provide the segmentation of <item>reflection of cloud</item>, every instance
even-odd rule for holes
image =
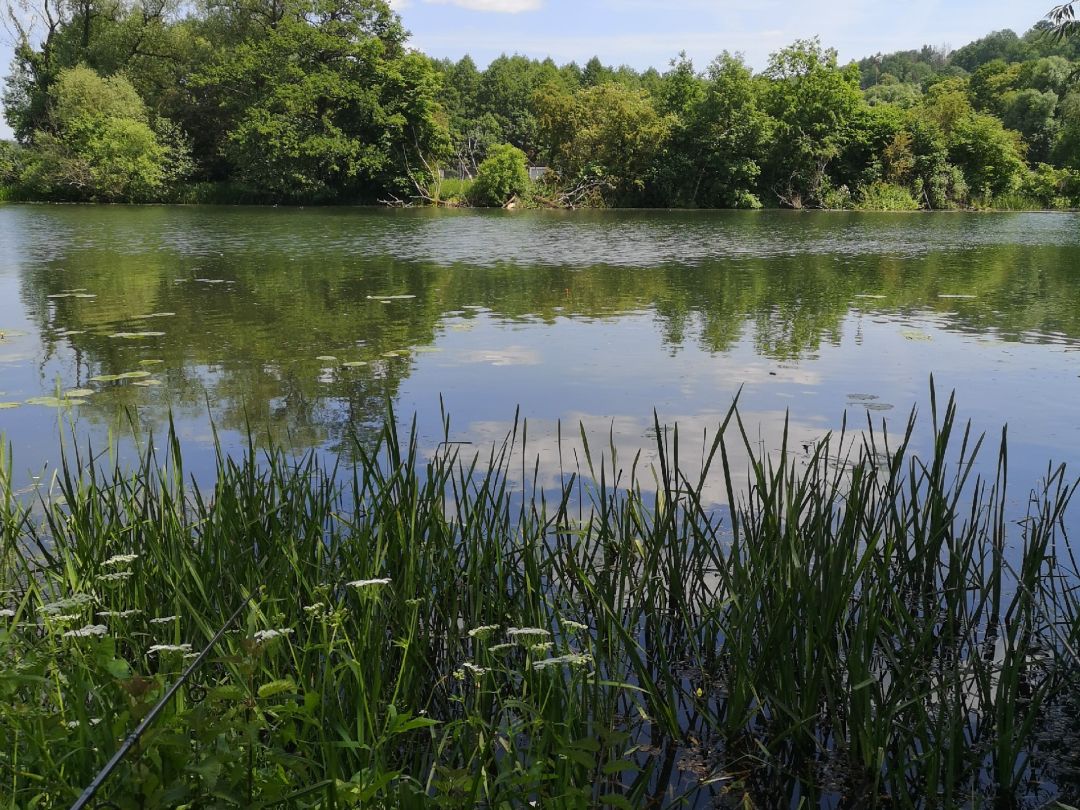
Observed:
[[[644,493],[655,493],[660,472],[660,454],[652,420],[625,415],[615,416],[570,412],[560,421],[548,419],[528,420],[520,429],[507,471],[514,485],[523,488],[558,488],[570,474],[589,475],[588,463],[580,432],[584,431],[597,477],[603,464],[607,479],[624,488],[630,484],[629,473],[636,460],[637,484]],[[822,439],[831,430],[823,419],[819,422],[793,420],[782,411],[743,411],[742,416],[754,454],[776,454],[780,448],[787,419],[788,452],[801,455],[805,447]],[[675,425],[678,429],[678,452],[680,469],[695,485],[726,412],[714,411],[660,419],[670,461],[674,448]],[[461,455],[470,458],[475,451],[484,459],[493,447],[500,447],[512,432],[512,421],[482,421],[470,423],[464,431],[454,431],[453,440],[472,443]],[[735,493],[745,492],[750,457],[734,422],[724,434]],[[706,475],[701,494],[706,504],[718,505],[729,501],[719,452]]]
[[[521,346],[510,346],[503,349],[489,349],[468,351],[460,353],[457,357],[461,362],[469,364],[488,364],[496,366],[539,365],[542,361],[540,354],[537,350]]]

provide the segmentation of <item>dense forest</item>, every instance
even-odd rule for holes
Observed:
[[[595,57],[583,66],[504,55],[481,70],[470,58],[436,61],[410,48],[402,22],[383,0],[228,0],[194,6],[158,0],[42,0],[37,29],[18,31],[20,41],[3,91],[4,110],[17,142],[0,144],[0,199],[215,202],[352,203],[592,206],[857,208],[895,210],[971,207],[1062,208],[1080,207],[1080,40],[1043,21],[1022,36],[1001,30],[954,51],[932,48],[873,56],[845,66],[817,40],[800,41],[772,55],[766,69],[756,74],[739,56],[724,52],[702,70],[682,55],[664,71],[605,66]],[[542,179],[530,180],[529,164],[549,167]]]

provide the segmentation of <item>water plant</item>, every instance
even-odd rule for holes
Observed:
[[[941,409],[934,398],[929,451],[915,451],[916,415],[895,440],[874,426],[766,455],[757,450],[734,405],[697,463],[680,456],[678,430],[655,425],[657,464],[621,466],[613,446],[599,453],[582,431],[579,460],[551,490],[539,487],[536,467],[516,466],[529,446],[524,422],[485,456],[464,457],[449,443],[426,455],[414,430],[401,434],[391,413],[374,447],[358,440],[349,464],[254,447],[235,459],[220,451],[214,481],[201,485],[186,475],[176,435],[127,470],[80,446],[70,447],[48,498],[29,504],[14,495],[8,457],[0,469],[0,807],[66,807],[239,606],[242,615],[99,794],[119,807],[678,807],[1002,807],[1070,796],[1080,635],[1076,571],[1064,526],[1074,488],[1062,467],[1049,467],[1019,524],[1008,521],[1007,447],[1003,433],[994,475],[975,474],[981,442],[959,423],[952,399]],[[719,475],[726,483],[726,505],[708,502],[704,485]],[[750,453],[748,471],[733,469],[734,449]]]

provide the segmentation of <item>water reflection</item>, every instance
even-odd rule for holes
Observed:
[[[19,402],[73,388],[94,390],[73,408],[87,433],[104,431],[122,408],[133,409],[142,425],[161,427],[171,407],[185,436],[208,439],[207,410],[226,433],[253,427],[301,447],[342,445],[347,433],[376,424],[390,400],[404,412],[418,410],[426,437],[439,433],[438,397],[478,443],[501,431],[519,403],[537,426],[582,419],[595,429],[616,426],[628,449],[648,430],[653,407],[694,427],[715,418],[741,388],[744,406],[769,424],[787,408],[808,436],[838,427],[844,410],[898,417],[925,400],[927,375],[960,392],[962,408],[987,430],[1011,421],[1016,452],[1039,470],[1048,451],[1067,461],[1080,449],[1080,437],[1067,405],[1079,392],[1073,354],[1080,339],[1080,217],[1065,215],[920,216],[674,213],[496,214],[385,211],[8,206],[0,208],[0,402]],[[0,423],[25,466],[55,457],[56,414],[41,405],[0,410]]]

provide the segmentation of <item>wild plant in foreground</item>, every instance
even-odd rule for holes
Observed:
[[[136,469],[124,470],[73,450],[58,478],[55,500],[21,504],[11,492],[8,462],[0,467],[0,591],[0,807],[64,806],[77,796],[119,743],[244,599],[252,599],[242,618],[106,786],[104,796],[121,807],[224,806],[279,807],[603,807],[825,804],[901,807],[989,806],[1049,799],[1065,782],[1047,755],[1046,722],[1077,699],[1075,647],[1080,634],[1075,567],[1062,529],[1073,490],[1062,468],[1050,468],[1024,522],[1012,527],[1006,520],[1007,454],[1003,435],[994,479],[974,475],[980,442],[958,427],[952,400],[941,413],[934,402],[930,453],[914,452],[915,418],[895,445],[874,429],[832,437],[798,455],[784,443],[773,456],[756,452],[733,406],[695,470],[680,460],[678,432],[656,426],[658,462],[649,477],[596,454],[582,435],[582,462],[555,491],[522,490],[511,458],[523,428],[481,460],[440,452],[423,462],[414,429],[403,441],[391,415],[376,447],[358,446],[348,469],[272,449],[234,459],[220,452],[214,483],[205,489],[186,477],[174,435],[162,459],[150,448]],[[727,482],[726,507],[705,501],[706,483],[717,475]],[[735,448],[752,458],[746,479],[731,468]]]

